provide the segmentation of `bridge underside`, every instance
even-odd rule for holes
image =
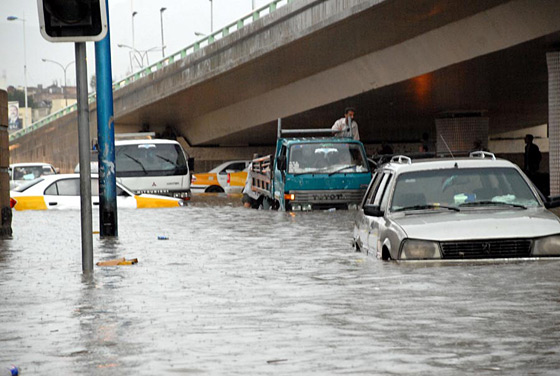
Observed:
[[[548,88],[546,53],[560,47],[560,33],[554,20],[558,4],[544,1],[482,1],[462,2],[438,0],[415,2],[396,0],[385,2],[348,16],[343,22],[337,22],[318,32],[314,32],[218,75],[137,109],[120,111],[116,98],[116,130],[128,131],[139,130],[143,123],[158,131],[171,124],[192,146],[234,146],[273,145],[276,137],[276,118],[281,117],[286,127],[329,127],[348,104],[356,107],[361,137],[367,143],[377,143],[382,141],[403,142],[419,139],[421,134],[435,128],[434,119],[446,112],[482,111],[490,120],[490,134],[546,123],[548,114]],[[520,13],[525,24],[518,24]]]

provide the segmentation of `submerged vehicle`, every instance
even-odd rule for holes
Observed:
[[[454,261],[528,259],[560,257],[560,219],[547,209],[560,206],[559,197],[545,199],[519,168],[509,161],[497,159],[493,154],[486,152],[474,152],[469,158],[413,160],[405,156],[397,156],[377,169],[359,210],[354,228],[353,243],[357,250],[374,255],[381,260],[414,261]]]
[[[337,208],[345,209],[357,207],[361,200],[371,179],[371,172],[363,144],[359,141],[348,138],[332,137],[332,129],[313,129],[283,130],[279,121],[276,154],[253,160],[247,177],[251,180],[251,189],[259,194],[264,207],[270,207],[282,210],[311,210]],[[302,137],[300,135],[328,133],[328,137]],[[298,137],[283,137],[287,134],[292,136],[297,133]]]
[[[191,175],[190,160],[178,141],[163,139],[136,139],[134,140],[120,140],[115,142],[116,180],[138,194],[145,193],[156,194],[189,199],[191,195]]]

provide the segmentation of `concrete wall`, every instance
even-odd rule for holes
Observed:
[[[12,232],[11,226],[12,214],[10,207],[9,184],[8,168],[9,164],[9,159],[8,124],[7,92],[3,90],[0,90],[0,238],[8,237],[11,236]]]
[[[14,140],[10,146],[10,163],[25,162],[43,162],[50,163],[59,168],[61,173],[73,172],[76,164],[78,163],[78,141],[77,118],[77,112],[69,114],[52,124],[38,129]],[[91,116],[95,121],[90,121],[91,137],[93,138],[96,133],[96,120],[94,114]]]

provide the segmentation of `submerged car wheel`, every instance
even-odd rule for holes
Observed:
[[[224,191],[224,190],[221,186],[215,185],[211,185],[204,191],[207,193],[223,193]]]

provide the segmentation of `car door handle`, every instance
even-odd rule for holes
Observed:
[[[95,206],[99,206],[99,202],[94,202],[93,205]]]
[[[56,206],[57,204],[57,202],[49,202],[49,206]]]

